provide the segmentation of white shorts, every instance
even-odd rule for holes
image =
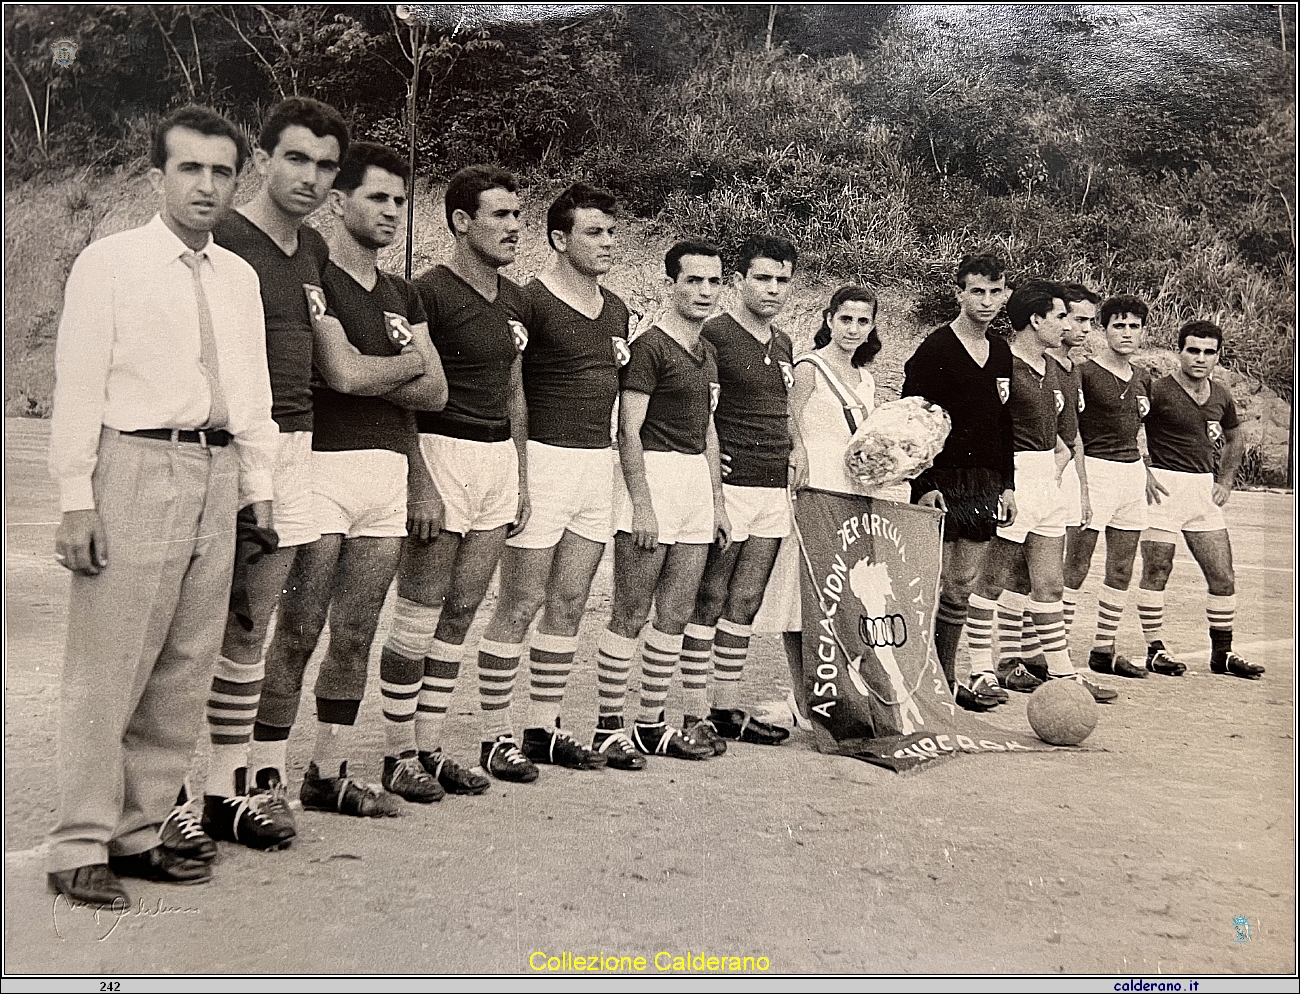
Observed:
[[[1056,480],[1056,457],[1052,450],[1042,451],[1018,451],[1014,453],[1016,518],[1010,526],[997,528],[998,537],[1022,544],[1029,533],[1049,537],[1061,537],[1065,535],[1067,510],[1065,498]]]
[[[445,514],[443,529],[463,536],[470,531],[489,531],[514,522],[518,513],[519,481],[517,450],[513,441],[485,442],[421,433],[420,446],[426,466],[444,504]]]
[[[1082,519],[1081,488],[1075,461],[1073,458],[1064,469],[1060,485],[1061,497],[1065,511],[1065,523],[1067,527],[1080,527]]]
[[[732,542],[741,542],[751,537],[781,539],[791,533],[791,516],[789,499],[786,488],[769,488],[734,486],[723,483],[723,490],[726,510],[732,529]]]
[[[1101,532],[1109,526],[1118,530],[1141,531],[1147,527],[1148,511],[1146,496],[1146,467],[1140,459],[1129,464],[1085,456],[1085,468],[1089,486],[1089,493],[1092,516],[1089,528]]]
[[[672,452],[646,451],[644,455],[646,475],[658,528],[658,544],[710,544],[714,535],[714,511],[711,476],[707,458],[703,453],[694,455]],[[632,503],[620,469],[614,470],[614,531],[630,532],[632,523]]]
[[[522,532],[506,541],[506,545],[517,548],[540,549],[556,546],[566,529],[580,537],[604,545],[612,535],[613,498],[612,479],[615,463],[612,450],[560,447],[529,440],[527,444],[528,484],[531,514]]]
[[[315,520],[321,534],[341,534],[347,539],[363,537],[398,538],[406,536],[407,506],[407,461],[405,455],[384,448],[343,451],[315,451],[312,459],[315,506]]]
[[[312,431],[280,432],[275,463],[273,469],[273,518],[274,528],[278,535],[280,548],[300,546],[312,543],[320,537],[321,532],[317,522],[313,478]]]
[[[1214,474],[1197,474],[1165,470],[1152,467],[1151,472],[1155,479],[1170,492],[1166,495],[1160,495],[1160,503],[1148,506],[1148,530],[1170,533],[1167,541],[1173,542],[1179,532],[1207,532],[1227,529],[1222,510],[1212,500],[1214,481]]]

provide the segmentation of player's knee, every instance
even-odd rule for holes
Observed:
[[[496,612],[496,620],[513,632],[526,630],[542,606],[544,596],[528,591],[515,591],[508,600],[504,598],[499,602]]]
[[[616,599],[611,615],[610,628],[620,633],[629,632],[638,632],[648,619],[650,608],[649,599],[641,600],[626,599],[621,601]]]
[[[725,592],[720,592],[702,587],[697,596],[693,608],[691,622],[710,627],[715,625],[723,613],[726,602]]]
[[[576,631],[586,605],[586,594],[581,596],[573,595],[559,595],[547,597],[545,604],[545,614],[550,626],[549,630]]]
[[[444,639],[448,636],[458,636],[462,641],[475,617],[480,601],[464,597],[458,597],[453,594],[447,597],[443,604],[438,626],[439,638]]]
[[[1064,589],[1064,583],[1058,580],[1053,579],[1043,582],[1036,583],[1031,585],[1031,593],[1039,602],[1051,603],[1062,600]]]
[[[1205,571],[1208,593],[1214,596],[1235,596],[1235,577],[1232,569],[1219,567]]]
[[[747,625],[752,623],[760,608],[763,600],[763,592],[744,591],[735,593],[729,598],[725,614],[731,620],[741,624]]]

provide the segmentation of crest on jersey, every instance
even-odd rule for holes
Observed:
[[[308,304],[310,319],[315,322],[326,316],[327,307],[325,294],[323,288],[317,285],[304,283],[303,287]]]
[[[794,383],[793,365],[787,362],[778,360],[778,365],[787,391],[793,389]]]
[[[413,335],[409,323],[405,317],[393,312],[384,311],[384,315],[387,333],[390,340],[400,348],[404,348],[411,343]]]
[[[715,412],[720,398],[721,388],[719,383],[710,382],[709,386],[710,390],[710,413]]]
[[[522,352],[526,349],[529,339],[529,334],[526,328],[521,322],[511,319],[508,323],[517,352]]]
[[[1010,378],[997,377],[996,381],[997,391],[1000,401],[1004,404],[1008,402],[1010,394]]]
[[[1207,421],[1207,432],[1209,440],[1212,444],[1217,444],[1220,439],[1223,435],[1223,429],[1220,421]]]
[[[621,368],[627,365],[631,358],[631,354],[629,346],[626,340],[617,336],[611,336],[616,367]]]
[[[1058,389],[1053,389],[1053,393],[1055,401],[1055,410],[1058,415],[1063,411],[1065,404],[1065,400],[1063,392]]]
[[[1078,389],[1077,407],[1078,413],[1083,413],[1085,409],[1085,396],[1081,385]]]
[[[1149,412],[1150,408],[1150,401],[1148,397],[1144,395],[1137,395],[1137,401],[1139,413],[1141,419],[1145,419]]]

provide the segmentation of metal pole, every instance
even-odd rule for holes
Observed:
[[[410,188],[408,192],[405,270],[406,279],[412,279],[413,260],[415,180],[417,94],[419,81],[419,68],[421,60],[419,24],[413,20],[410,25],[413,69],[408,96],[408,162],[410,174]]]

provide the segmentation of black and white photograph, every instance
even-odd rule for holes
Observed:
[[[741,990],[764,978],[866,976],[921,990],[1296,990],[1295,379],[1297,296],[1296,4],[4,4],[4,973],[7,990],[165,991],[180,977],[224,984],[303,977],[324,990],[380,989],[389,977],[450,976],[490,989],[516,982],[710,982]]]

